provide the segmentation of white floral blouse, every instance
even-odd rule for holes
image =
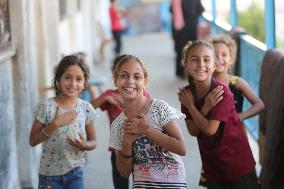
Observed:
[[[133,161],[133,173],[134,177],[133,182],[133,188],[170,188],[187,188],[186,178],[184,165],[180,156],[163,148],[154,142],[155,141],[146,136],[142,136],[133,143],[132,151],[134,156]],[[168,103],[162,100],[153,99],[151,106],[146,116],[147,121],[149,122],[151,126],[165,133],[163,126],[176,119],[185,118],[185,115],[178,110],[168,105]],[[127,118],[123,112],[112,122],[111,131],[110,146],[115,149],[120,150],[122,147],[123,130],[122,127],[126,118]]]
[[[40,164],[40,168],[39,172],[40,174],[49,176],[62,175],[68,172],[77,167],[81,167],[85,164],[85,160],[86,152],[80,150],[68,144],[66,140],[67,136],[74,139],[78,137],[78,132],[82,133],[85,139],[86,137],[86,133],[85,128],[86,124],[93,123],[96,117],[96,113],[94,109],[90,103],[82,99],[78,98],[76,109],[78,115],[76,120],[74,123],[60,127],[51,134],[47,140],[43,142],[42,147],[42,152]],[[55,98],[50,98],[45,101],[40,103],[36,106],[35,113],[35,119],[44,125],[44,127],[54,120],[58,104],[56,104]],[[61,108],[58,109],[63,113],[68,111],[68,110]]]

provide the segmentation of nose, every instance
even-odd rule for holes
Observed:
[[[204,60],[200,59],[198,63],[199,68],[200,67],[203,67],[205,64]]]
[[[221,55],[217,54],[219,55],[214,56],[216,57],[216,60],[220,60],[221,59]]]
[[[133,83],[134,81],[134,77],[130,76],[127,80],[127,83]]]
[[[72,79],[71,81],[71,85],[74,86],[75,86],[77,82],[76,79]]]

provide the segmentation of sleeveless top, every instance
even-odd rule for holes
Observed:
[[[244,97],[242,93],[237,87],[236,85],[239,77],[237,76],[232,76],[232,77],[229,84],[229,88],[232,93],[234,97],[234,102],[235,108],[237,112],[238,113],[242,112],[243,106]]]

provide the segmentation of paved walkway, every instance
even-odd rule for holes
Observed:
[[[187,81],[176,78],[174,72],[175,69],[173,47],[170,34],[160,33],[153,33],[155,34],[150,34],[124,38],[124,53],[133,54],[141,57],[148,67],[150,79],[150,85],[148,89],[153,97],[165,100],[174,107],[178,108],[180,107],[177,95],[178,88],[185,85]],[[105,112],[99,111],[99,117],[97,120],[96,127],[98,146],[95,150],[89,153],[88,158],[88,162],[85,173],[85,179],[86,189],[113,189],[111,173],[110,154],[107,150],[109,139],[109,125],[107,115]],[[193,189],[202,189],[203,187],[198,186],[201,163],[199,151],[196,139],[188,134],[184,121],[179,121],[182,130],[186,140],[188,150],[187,154],[184,158],[186,169],[188,184],[188,188]],[[112,54],[110,45],[106,51],[106,57],[104,62],[95,64],[95,75],[97,75],[105,81],[104,89],[114,86],[111,75],[111,59],[110,55]],[[253,151],[257,152],[257,149]]]

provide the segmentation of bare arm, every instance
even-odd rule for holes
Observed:
[[[251,106],[245,111],[239,114],[239,116],[242,121],[253,116],[254,116],[264,110],[265,106],[262,100],[258,97],[255,94],[246,81],[241,78],[239,78],[238,81],[237,86],[239,89],[248,100],[251,104]]]
[[[99,107],[103,104],[107,102],[116,106],[122,107],[123,105],[123,101],[120,95],[116,94],[111,94],[113,95],[102,96],[98,96],[100,97],[95,98],[91,101],[91,105],[92,104],[94,108],[98,108]]]
[[[32,126],[30,133],[29,142],[31,146],[35,146],[39,144],[48,139],[48,136],[47,135],[43,133],[42,129],[44,128],[44,125],[37,120],[35,120]]]
[[[199,111],[195,106],[194,104],[193,106],[189,106],[189,111],[191,114],[192,118],[192,122],[188,123],[191,124],[186,126],[189,127],[196,127],[206,135],[211,136],[209,135],[214,135],[217,131],[218,128],[220,124],[220,121],[214,120],[209,120],[200,112]]]
[[[32,126],[30,134],[30,138],[29,141],[31,146],[35,146],[39,144],[48,139],[48,138],[58,127],[71,123],[76,120],[77,115],[76,111],[72,111],[65,113],[62,115],[60,112],[58,108],[57,109],[56,116],[54,120],[46,126],[44,128],[44,124],[40,123],[36,118]]]
[[[179,90],[179,99],[182,104],[187,108],[191,115],[192,119],[191,121],[186,121],[187,128],[190,134],[194,136],[196,136],[200,133],[198,132],[201,131],[206,135],[211,135],[215,134],[219,126],[220,122],[216,120],[209,120],[205,117],[209,111],[212,107],[209,109],[208,107],[204,106],[202,107],[201,111],[198,110],[195,105],[192,93],[189,89],[184,88]],[[216,98],[218,102],[215,103],[214,106],[221,100],[220,95],[218,91],[220,89],[216,89],[216,90],[219,95],[216,95],[217,98]]]
[[[106,96],[101,96],[103,97],[97,97],[92,99],[91,103],[94,108],[98,108],[99,107],[104,103],[107,101]]]
[[[164,148],[179,155],[184,156],[186,155],[186,147],[184,138],[178,124],[176,120],[173,120],[164,126],[164,128],[166,132],[166,134],[152,127],[149,127],[146,129],[144,134],[151,138],[152,139],[159,145]]]
[[[129,134],[144,135],[145,135],[154,140],[157,144],[166,149],[177,154],[184,156],[186,153],[186,148],[184,140],[184,138],[176,121],[177,120],[173,120],[164,126],[166,133],[164,133],[161,131],[150,126],[149,125],[145,118],[143,114],[136,118],[128,118],[125,122],[125,132]]]
[[[132,166],[133,166],[132,162],[133,158],[132,149],[132,145],[133,141],[137,138],[137,136],[130,134],[124,133],[123,141],[122,145],[122,149],[116,151],[116,166],[119,172],[123,177],[128,178],[132,171]]]

